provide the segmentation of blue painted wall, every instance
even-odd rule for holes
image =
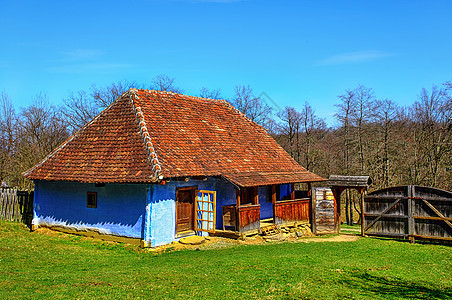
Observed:
[[[271,188],[267,186],[263,186],[265,187],[259,187],[258,190],[260,209],[261,209],[260,214],[260,218],[263,219],[273,218],[273,205],[271,202],[271,196],[270,192]]]
[[[284,184],[280,185],[280,196],[278,200],[282,200],[285,197],[290,197],[290,192],[291,194],[290,187],[292,185],[288,184]]]
[[[229,205],[236,205],[236,191],[234,186],[230,183],[224,180],[218,179],[215,181],[215,185],[214,189],[216,192],[216,229],[223,229],[222,206]]]
[[[35,188],[34,217],[33,225],[56,225],[72,227],[76,229],[82,229],[97,230],[101,233],[144,239],[148,246],[157,246],[169,243],[176,240],[175,199],[177,188],[195,186],[200,190],[216,191],[216,229],[222,229],[222,206],[236,204],[236,190],[232,184],[222,179],[210,177],[206,180],[170,181],[165,184],[107,184],[103,187],[97,187],[93,184],[84,183],[37,181]],[[258,191],[261,208],[261,219],[273,218],[273,209],[270,196],[270,187],[259,187]],[[86,202],[87,192],[97,192],[97,208],[88,208]],[[279,199],[290,194],[287,184],[280,187]]]
[[[170,181],[163,185],[159,184],[153,185],[149,185],[148,208],[150,212],[149,219],[145,222],[150,224],[149,235],[145,237],[145,239],[148,245],[153,247],[169,243],[176,240],[176,222],[175,217],[176,213],[175,208],[175,203],[176,189],[180,187],[187,187],[196,186],[200,190],[206,190],[213,191],[215,187],[216,178],[209,178],[206,180],[191,180],[187,182],[183,181]]]
[[[146,204],[146,185],[142,184],[106,184],[105,187],[97,187],[93,184],[84,183],[37,181],[35,185],[34,217],[33,224],[38,225],[58,225],[72,227],[78,229],[98,229],[100,233],[139,238],[143,238],[143,234],[144,216]],[[97,192],[97,208],[87,208],[87,192]]]

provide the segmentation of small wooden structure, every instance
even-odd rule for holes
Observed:
[[[328,179],[327,184],[330,186],[334,196],[335,206],[336,207],[335,212],[337,222],[336,227],[336,233],[340,232],[340,221],[341,203],[340,198],[343,191],[347,189],[354,189],[358,191],[362,195],[366,192],[368,187],[373,182],[369,176],[355,176],[335,175],[331,175]]]
[[[429,187],[417,186],[406,186],[392,187],[379,190],[373,192],[364,197],[362,215],[362,229],[363,235],[370,235],[409,238],[412,243],[416,239],[426,239],[447,240],[452,241],[452,193],[447,191]]]

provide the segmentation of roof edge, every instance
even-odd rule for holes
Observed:
[[[148,157],[149,161],[150,161],[153,173],[153,178],[150,178],[153,182],[163,179],[162,172],[162,168],[154,148],[150,135],[148,131],[143,113],[141,107],[137,106],[134,100],[139,100],[136,89],[130,89],[128,92],[129,99],[132,105],[140,131],[145,147]]]

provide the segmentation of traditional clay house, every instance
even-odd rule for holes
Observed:
[[[325,180],[301,167],[269,136],[267,132],[225,101],[193,97],[167,92],[130,89],[40,163],[23,175],[35,181],[35,192],[33,227],[46,226],[70,230],[92,232],[135,239],[145,246],[157,246],[176,240],[181,236],[226,229],[242,232],[259,229],[261,219],[271,218],[278,223],[308,217],[309,202],[295,200],[294,183],[307,183]]]

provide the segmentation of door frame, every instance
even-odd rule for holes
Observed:
[[[177,235],[182,233],[191,231],[195,232],[196,225],[195,222],[196,197],[197,197],[198,186],[196,185],[194,186],[178,187],[176,188],[175,199],[175,203],[176,207],[175,212],[175,234]],[[178,199],[178,195],[179,191],[186,191],[191,189],[192,193],[192,198],[193,204],[191,213],[192,223],[193,224],[192,228],[185,231],[181,231],[179,232],[177,231],[178,213],[177,205]]]

